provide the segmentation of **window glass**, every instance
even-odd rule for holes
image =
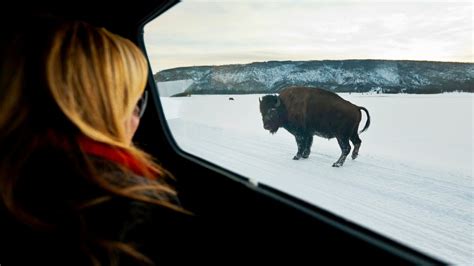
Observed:
[[[405,1],[242,1],[183,1],[145,26],[145,43],[168,125],[179,147],[187,152],[249,178],[253,181],[271,186],[449,263],[465,265],[474,262],[473,107],[474,77],[473,2]],[[358,134],[367,123],[367,112],[357,107],[364,107],[370,115],[370,124],[365,132]],[[350,151],[342,165],[340,156],[347,152],[349,144]],[[292,86],[311,88],[309,92],[304,89],[285,89]],[[353,153],[359,143],[358,136],[361,141],[359,153]],[[316,95],[314,88],[322,88]]]

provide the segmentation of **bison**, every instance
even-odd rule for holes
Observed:
[[[335,93],[320,88],[300,87],[289,87],[280,91],[279,96],[275,95],[267,95],[260,99],[260,111],[262,116],[264,129],[269,130],[272,134],[276,133],[279,128],[282,127],[295,136],[298,149],[297,154],[292,158],[295,160],[302,158],[308,158],[313,141],[313,134],[327,139],[336,138],[341,149],[341,155],[337,161],[333,164],[333,168],[342,166],[351,149],[349,140],[353,143],[354,147],[352,154],[352,159],[357,158],[361,142],[358,134],[367,130],[370,124],[370,115],[366,108],[357,106],[345,100]],[[361,118],[361,109],[367,114],[367,120],[365,126],[359,133],[357,132]]]

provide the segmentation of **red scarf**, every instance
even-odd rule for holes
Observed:
[[[79,137],[78,139],[81,147],[84,152],[90,155],[96,156],[116,163],[127,168],[132,171],[136,174],[142,176],[146,176],[146,172],[155,172],[149,168],[126,151],[120,148],[115,148],[109,145],[99,142],[98,142],[86,137]]]
[[[158,176],[160,173],[144,164],[127,151],[118,147],[114,147],[110,145],[93,140],[85,136],[81,135],[76,138],[81,148],[86,154],[102,158],[115,163],[128,169],[137,175],[144,177],[149,177],[151,172],[154,177]],[[46,133],[46,138],[34,144],[36,146],[41,146],[42,143],[46,143],[69,150],[72,148],[66,138],[51,130]]]

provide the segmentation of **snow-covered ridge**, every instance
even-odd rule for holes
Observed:
[[[341,60],[339,61],[274,61],[235,65],[186,67],[164,70],[155,74],[155,80],[159,82],[167,81],[193,79],[193,84],[186,89],[191,93],[258,93],[276,92],[285,87],[294,85],[309,86],[315,86],[339,92],[364,92],[374,90],[389,92],[430,93],[456,91],[474,92],[474,63],[460,63],[416,61],[366,60]]]

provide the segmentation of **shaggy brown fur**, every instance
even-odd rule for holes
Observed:
[[[368,110],[363,107],[357,106],[345,100],[336,94],[329,91],[317,88],[301,87],[291,87],[281,90],[279,96],[273,95],[268,95],[263,97],[260,101],[260,110],[263,120],[264,128],[274,134],[281,126],[294,135],[298,146],[298,151],[293,159],[308,158],[312,144],[314,135],[330,139],[336,137],[342,152],[340,157],[332,166],[337,167],[342,166],[351,149],[349,140],[353,143],[354,147],[352,158],[355,159],[358,155],[361,142],[358,134],[366,130],[370,124],[370,116]],[[361,118],[361,109],[367,114],[367,121],[362,131],[357,132]]]

